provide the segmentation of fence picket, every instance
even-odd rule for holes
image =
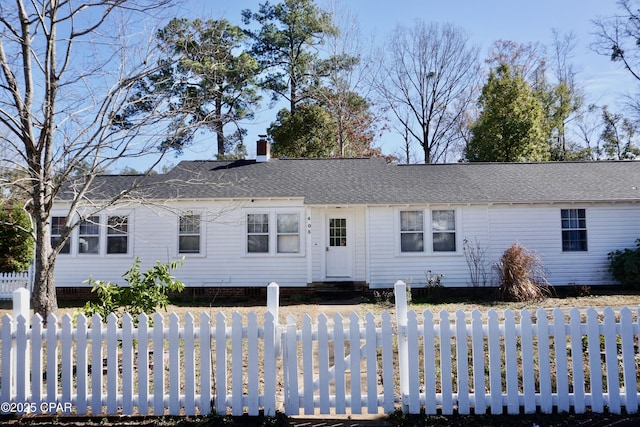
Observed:
[[[212,337],[211,330],[211,321],[210,316],[206,313],[202,313],[200,317],[199,338],[200,356],[200,395],[199,410],[201,415],[207,415],[211,413],[212,403],[212,386],[211,381],[212,375],[212,354],[211,341]],[[264,375],[269,375],[266,371]]]
[[[523,388],[524,412],[528,414],[535,412],[536,408],[535,383],[534,358],[533,333],[531,314],[528,310],[524,309],[520,313],[521,345],[522,367],[523,370],[522,375]]]
[[[513,355],[512,357],[505,356],[507,406],[507,414],[519,414],[518,389],[518,377],[517,356],[517,342],[515,322],[515,315],[512,310],[508,309],[504,311],[504,347],[505,355]]]
[[[31,349],[32,353],[31,360],[31,365],[33,374],[31,381],[31,398],[36,402],[43,402],[43,380],[42,373],[44,372],[42,364],[43,356],[43,338],[42,334],[43,324],[42,318],[38,313],[32,317],[31,342]],[[41,413],[41,408],[36,404],[36,413]],[[83,377],[82,381],[84,382],[86,391],[86,381]],[[79,407],[82,408],[82,402],[79,402]],[[86,398],[83,403],[86,405]]]
[[[244,354],[243,349],[243,335],[242,316],[237,312],[232,313],[231,336],[231,387],[232,395],[230,396],[231,406],[231,413],[235,416],[243,415],[243,408],[244,404],[243,399],[243,370],[242,370]]]
[[[138,348],[137,360],[138,372],[138,413],[145,416],[149,411],[149,341],[150,337],[149,332],[149,318],[144,312],[138,316],[138,326],[137,330]]]
[[[287,318],[286,332],[284,338],[284,348],[285,352],[284,357],[285,375],[284,379],[285,389],[285,413],[298,416],[300,407],[298,388],[298,368],[297,331],[296,318],[290,314]]]
[[[103,361],[102,338],[102,320],[99,314],[92,315],[91,336],[92,353],[91,360],[92,371],[91,386],[91,392],[92,396],[91,403],[91,410],[92,414],[97,415],[102,413],[103,377]]]
[[[335,409],[337,414],[346,414],[346,407],[345,362],[345,341],[344,320],[342,315],[338,313],[334,316],[334,367],[335,389]]]
[[[218,414],[225,414],[227,406],[227,353],[226,330],[226,318],[223,313],[219,313],[216,317],[215,335],[216,345],[216,353],[215,358],[216,368],[215,370],[216,382],[215,407]]]
[[[452,384],[452,362],[451,335],[449,315],[445,310],[440,310],[439,339],[440,344],[441,388],[441,410],[444,415],[449,415],[453,413]]]
[[[620,397],[619,378],[617,358],[618,354],[617,347],[615,325],[615,315],[611,307],[604,308],[604,329],[605,353],[608,403],[609,411],[614,414],[620,414],[621,410]]]
[[[107,328],[106,343],[105,343],[107,351],[107,395],[106,404],[108,413],[116,413],[118,409],[118,403],[116,397],[118,395],[119,371],[119,363],[118,350],[119,346],[117,334],[118,324],[118,318],[112,313],[107,316]]]
[[[58,320],[56,316],[52,314],[47,316],[47,327],[46,331],[47,349],[46,353],[47,357],[46,379],[47,387],[46,401],[51,402],[55,402],[57,399],[58,381],[58,363],[59,343],[57,339],[58,324]]]
[[[370,414],[378,414],[378,396],[377,353],[375,316],[369,311],[365,316],[365,330],[366,342],[365,347],[366,367],[367,389],[367,412]]]
[[[313,399],[314,395],[313,364],[312,324],[311,318],[308,314],[304,314],[302,318],[302,326],[301,330],[302,334],[301,338],[302,348],[303,390],[301,394],[303,398],[303,407],[304,413],[312,415],[314,412],[314,404]]]
[[[622,354],[622,361],[625,396],[624,404],[627,412],[633,414],[637,413],[638,403],[638,391],[636,379],[633,324],[631,309],[625,308],[621,308],[620,319]]]
[[[176,313],[171,313],[169,316],[169,338],[168,336],[169,352],[169,415],[180,415],[180,346],[179,325],[179,319]]]
[[[183,340],[184,344],[183,358],[184,362],[184,414],[191,416],[196,415],[196,396],[195,345],[195,329],[193,316],[189,313],[185,314],[184,332],[184,336]]]
[[[350,315],[349,336],[350,373],[351,387],[351,400],[351,413],[356,414],[362,414],[362,406],[361,383],[362,380],[360,364],[361,357],[360,346],[360,320],[357,314],[355,312]]]
[[[248,378],[248,399],[247,403],[248,413],[251,416],[255,416],[259,415],[260,404],[259,399],[259,380],[260,378],[258,372],[258,333],[257,316],[254,312],[248,313],[248,319],[247,338],[246,342],[247,346],[247,360],[248,366],[247,370]]]
[[[576,413],[585,413],[585,383],[583,361],[582,333],[581,328],[581,318],[580,311],[573,307],[570,311],[570,329],[571,351],[571,361],[573,380],[573,408]]]
[[[77,392],[76,407],[79,414],[87,414],[87,403],[88,386],[87,379],[88,369],[87,349],[88,345],[87,334],[87,319],[85,315],[81,314],[77,318],[76,347],[77,347],[76,364],[76,373],[75,377],[77,382],[76,387]],[[33,372],[39,372],[35,368]]]
[[[603,411],[604,406],[602,382],[602,371],[600,351],[600,332],[598,322],[598,314],[595,309],[589,308],[586,313],[587,317],[587,341],[589,357],[589,368],[590,402],[587,402],[591,405],[592,410],[599,413]]]
[[[500,331],[498,321],[498,316],[496,311],[492,309],[488,313],[488,329],[487,333],[488,337],[489,367],[489,371],[490,377],[489,382],[490,402],[491,414],[502,414],[502,382],[501,359]]]
[[[122,319],[122,334],[121,349],[122,353],[121,368],[122,396],[122,409],[124,413],[133,413],[134,403],[134,367],[133,358],[134,356],[133,319],[129,313],[125,313]]]
[[[276,341],[278,334],[276,330],[277,310],[272,311],[270,310],[265,313],[264,332],[264,398],[263,411],[266,416],[276,416],[277,371],[276,360],[278,356],[276,348]],[[276,284],[269,284],[272,287]]]
[[[73,391],[73,357],[72,322],[71,315],[66,314],[62,317],[61,338],[61,345],[60,349],[61,353],[61,363],[60,367],[61,371],[61,400],[65,402],[70,402]]]
[[[24,316],[19,315],[16,320],[17,324],[16,329],[16,400],[20,402],[25,402],[27,398],[27,391],[29,388],[30,368],[29,364],[28,351],[29,348],[27,336],[27,320]]]
[[[472,342],[471,344],[473,372],[473,398],[474,410],[476,414],[485,414],[487,405],[485,399],[485,362],[484,339],[482,315],[479,310],[475,309],[472,313]]]
[[[553,335],[556,375],[557,408],[558,412],[568,412],[570,408],[569,397],[568,370],[567,352],[565,323],[563,311],[558,308],[553,310]]]
[[[467,332],[466,315],[462,310],[458,310],[455,314],[456,318],[455,323],[455,333],[456,361],[457,373],[456,377],[457,385],[457,400],[458,412],[461,414],[470,414],[469,391],[469,377],[468,360],[469,348],[467,342]]]
[[[1,358],[2,366],[1,370],[2,374],[2,381],[0,381],[0,385],[1,389],[0,396],[3,402],[8,402],[11,400],[12,392],[11,387],[12,389],[12,346],[5,344],[12,341],[12,318],[8,315],[4,315],[2,318],[2,330],[1,334],[2,338],[2,356]]]
[[[164,337],[164,318],[157,312],[153,317],[153,328],[152,332],[153,346],[153,415],[164,415],[165,411],[164,397],[165,383]]]
[[[239,416],[243,414],[243,374],[242,370],[243,362],[243,337],[242,316],[237,312],[232,313],[231,348],[231,388],[232,392],[231,401],[232,415]]]
[[[423,312],[424,360],[424,376],[425,404],[425,412],[428,414],[437,414],[436,378],[436,369],[434,369],[436,361],[435,354],[436,354],[433,315],[428,309]],[[417,400],[412,406],[410,413],[415,414],[420,412],[420,404]],[[417,381],[417,375],[410,375],[410,381],[415,376]],[[419,362],[416,359],[416,369]],[[419,356],[416,350],[415,357]],[[411,372],[419,372],[417,370]],[[416,386],[416,394],[418,389]]]
[[[550,365],[550,354],[549,325],[546,311],[541,308],[536,311],[537,325],[536,337],[538,346],[539,362],[540,390],[540,399],[539,403],[542,413],[551,413],[553,404]]]
[[[383,409],[385,413],[391,413],[394,409],[394,380],[395,376],[393,350],[393,333],[391,319],[391,315],[385,311],[382,314],[381,338],[382,342],[382,367],[383,397]]]
[[[320,314],[318,317],[318,347],[318,366],[319,400],[320,414],[330,414],[330,390],[329,357],[329,346],[328,319],[326,315]]]

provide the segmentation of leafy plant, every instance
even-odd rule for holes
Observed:
[[[181,266],[183,262],[173,262],[165,264],[159,262],[146,272],[140,272],[140,259],[136,258],[134,264],[123,276],[128,286],[120,286],[107,281],[95,280],[91,278],[87,281],[93,285],[92,291],[98,294],[98,302],[87,302],[83,309],[86,316],[91,316],[96,313],[101,315],[104,320],[111,312],[120,317],[125,313],[129,313],[133,318],[136,325],[138,316],[143,313],[151,314],[160,308],[165,310],[169,302],[169,292],[181,292],[184,288],[184,284],[173,277],[170,272]]]
[[[609,270],[617,281],[624,286],[635,289],[640,288],[640,239],[636,239],[636,249],[631,249],[627,248],[623,250],[617,250],[613,251],[608,254],[609,266]]]
[[[30,233],[32,228],[29,216],[23,208],[17,203],[0,203],[0,272],[18,272],[25,271],[30,265],[33,258],[34,241]]]
[[[528,249],[519,243],[515,243],[511,247],[507,248],[498,262],[494,264],[494,268],[498,275],[500,286],[499,291],[503,300],[508,301],[537,301],[545,299],[550,293],[549,288],[549,284],[546,279],[542,262],[538,255]]]

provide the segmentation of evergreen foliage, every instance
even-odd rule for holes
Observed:
[[[543,109],[539,99],[535,95],[528,83],[518,73],[514,74],[508,65],[503,64],[491,73],[479,99],[479,103],[482,110],[480,117],[471,127],[472,137],[465,151],[465,156],[468,161],[479,162],[511,162],[544,161],[550,160],[549,146],[546,139]]]
[[[5,203],[0,205],[0,273],[11,272],[19,272],[26,271],[30,265],[33,259],[34,249],[34,242],[31,233],[31,221],[28,214],[17,204]]]

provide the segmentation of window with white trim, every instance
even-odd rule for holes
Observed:
[[[181,254],[200,254],[201,228],[201,220],[200,215],[194,214],[186,214],[179,217],[178,252]]]
[[[107,245],[106,254],[128,254],[128,217],[124,216],[109,216],[107,219]]]
[[[100,216],[92,216],[83,220],[79,225],[78,238],[78,253],[83,254],[100,254]]]
[[[424,214],[422,210],[417,210],[415,211],[400,211],[400,244],[401,252],[424,252]]]
[[[283,213],[281,214],[277,214],[277,253],[300,253],[299,215],[296,213]]]
[[[432,236],[433,252],[456,252],[456,235],[455,214],[455,210],[432,210]]]
[[[253,214],[247,214],[247,253],[269,253],[269,214],[263,213],[255,213]]]
[[[587,239],[586,216],[586,209],[561,209],[561,216],[562,238],[562,248],[563,252],[587,251]]]
[[[66,219],[68,218],[61,216],[52,216],[51,219],[51,246],[55,248],[59,244],[62,239],[62,235],[65,229]],[[61,254],[70,254],[71,244],[70,238],[69,237],[62,247],[59,252]]]

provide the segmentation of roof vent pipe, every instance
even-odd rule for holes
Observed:
[[[267,139],[266,140],[266,135],[258,135],[260,139],[257,141],[256,160],[258,162],[267,162],[270,158],[270,145]]]

